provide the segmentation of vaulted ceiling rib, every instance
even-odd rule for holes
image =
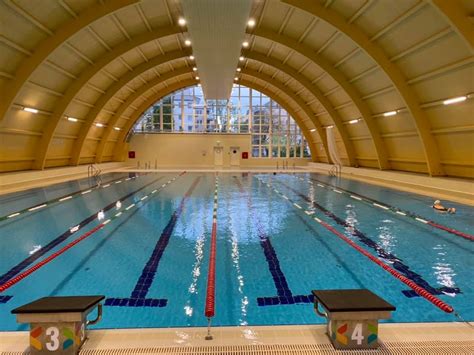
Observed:
[[[234,75],[237,62],[242,69],[240,80],[252,77],[253,82],[268,82],[276,94],[287,92],[304,115],[310,118],[325,144],[323,125],[336,124],[348,157],[348,164],[426,172],[434,175],[451,174],[465,176],[473,169],[474,163],[460,154],[468,152],[464,146],[474,131],[472,123],[472,77],[474,62],[472,33],[474,25],[468,20],[474,10],[457,1],[448,7],[443,1],[434,0],[427,2],[412,0],[387,4],[377,0],[326,1],[310,0],[259,1],[253,0],[250,15],[256,19],[256,27],[244,30],[246,21],[240,18],[240,34],[252,44],[242,52],[246,60],[239,62],[238,54],[232,54],[236,63],[223,65]],[[158,94],[168,87],[176,87],[193,80],[192,67],[211,62],[200,54],[197,46],[186,47],[183,41],[199,31],[189,27],[177,25],[178,17],[187,15],[182,1],[160,0],[68,1],[45,3],[39,8],[33,3],[16,0],[1,0],[0,11],[8,15],[8,29],[0,38],[4,59],[0,58],[0,138],[4,141],[0,155],[0,169],[14,170],[20,167],[41,168],[69,162],[74,165],[95,159],[102,160],[106,145],[113,143],[118,147],[126,132],[113,130],[115,126],[125,127],[134,124],[124,116],[133,117],[129,108],[139,109],[144,101],[136,94],[146,87]],[[442,100],[467,94],[466,103],[444,106]],[[102,130],[90,129],[98,121],[107,124]],[[38,114],[21,111],[24,106],[38,109]],[[76,123],[67,122],[66,115],[77,118]],[[192,53],[196,58],[194,62],[187,58]],[[385,115],[389,111],[395,112],[396,116]]]

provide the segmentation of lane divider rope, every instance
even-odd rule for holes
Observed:
[[[27,212],[32,212],[48,206],[62,202],[67,201],[75,197],[79,197],[80,195],[84,195],[101,188],[106,188],[110,186],[110,183],[114,182],[118,180],[123,179],[123,177],[119,178],[108,181],[106,185],[100,185],[98,184],[86,190],[80,190],[46,201],[40,203],[17,211],[11,212],[8,215],[0,216],[0,222],[16,217],[23,214]],[[137,175],[131,178],[127,180],[134,179],[140,175]]]
[[[97,211],[81,221],[76,225],[66,230],[66,231],[49,242],[34,253],[24,259],[5,273],[0,275],[0,284],[4,283],[38,260],[41,257],[66,240],[74,233],[83,228],[96,219],[101,212],[105,213],[113,208],[121,209],[121,201],[124,201],[135,195],[139,192],[163,179],[163,177],[159,177],[147,183],[136,190],[131,192],[108,204],[99,211]]]
[[[318,186],[335,192],[347,194],[353,199],[367,203],[370,205],[392,212],[405,217],[410,218],[422,223],[458,236],[470,241],[474,241],[474,235],[463,232],[451,227],[445,226],[428,219],[409,211],[400,209],[400,208],[386,204],[366,196],[358,194],[352,191],[337,187],[338,191],[334,189],[337,188],[333,185],[325,183],[319,180],[314,178],[310,178],[310,183],[312,179],[315,183],[316,181]],[[305,181],[304,179],[300,178],[300,180]]]
[[[26,270],[20,274],[1,285],[0,286],[0,293],[8,289],[19,282],[39,269],[64,253],[80,242],[92,235],[99,230],[105,227],[109,223],[114,220],[120,217],[124,213],[118,213],[93,228],[80,236],[62,248],[41,261]],[[164,185],[163,187],[157,190],[157,192],[161,191],[164,187],[174,181],[184,173],[182,173],[175,177]],[[132,205],[137,208],[142,206],[150,200],[145,202],[141,201],[136,204]]]
[[[209,265],[207,281],[206,299],[205,310],[205,315],[208,320],[208,324],[206,340],[212,340],[212,335],[210,334],[211,318],[215,316],[215,284],[216,250],[217,228],[217,218],[218,198],[218,194],[219,180],[216,172],[215,180],[214,199],[213,210],[212,223],[211,242],[209,260]]]
[[[313,219],[335,235],[372,261],[379,266],[412,289],[418,294],[442,310],[447,313],[451,313],[454,311],[453,307],[444,302],[427,291],[412,281],[381,261],[364,249],[352,241],[334,228],[315,216]],[[265,184],[270,187],[272,186],[262,181]],[[279,193],[276,194],[280,195]]]

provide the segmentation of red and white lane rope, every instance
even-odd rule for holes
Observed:
[[[401,274],[397,271],[384,263],[341,233],[317,217],[312,217],[313,220],[317,222],[356,250],[379,266],[412,289],[418,294],[442,310],[447,313],[451,313],[455,310],[449,305],[430,293],[422,287]],[[264,184],[273,190],[276,194],[281,196],[297,208],[302,209],[299,205],[292,201],[285,195],[273,187],[272,185],[260,180]]]
[[[104,227],[113,220],[118,218],[124,214],[130,212],[131,209],[140,207],[147,202],[148,197],[157,193],[176,180],[180,176],[184,174],[184,172],[179,175],[169,180],[165,183],[161,185],[160,189],[155,189],[148,194],[143,196],[138,203],[132,203],[124,208],[123,210],[118,212],[113,216],[93,228],[80,236],[62,248],[41,261],[32,266],[20,274],[9,280],[0,286],[0,293],[8,289],[16,284],[42,267],[66,252],[68,250]],[[101,218],[98,219],[106,218],[105,217],[102,212]]]
[[[212,229],[211,236],[211,241],[207,282],[206,302],[205,307],[205,315],[208,320],[208,332],[205,340],[211,340],[212,336],[210,333],[211,318],[215,316],[215,275],[216,253],[217,224],[218,193],[218,177],[216,173],[215,180],[214,200],[213,211]]]
[[[314,185],[312,181],[315,181],[317,186],[334,192],[340,194],[346,194],[351,198],[358,201],[363,202],[386,211],[391,212],[403,217],[412,219],[429,226],[442,230],[470,241],[474,241],[474,235],[469,234],[458,230],[457,229],[440,224],[412,212],[395,207],[368,197],[356,193],[324,182],[314,178],[307,180],[301,177],[296,177],[302,181],[307,181],[310,185]]]

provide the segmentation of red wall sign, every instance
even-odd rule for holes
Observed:
[[[242,152],[242,159],[248,159],[248,152]]]
[[[128,158],[130,159],[134,159],[135,157],[135,151],[129,151],[128,154]]]

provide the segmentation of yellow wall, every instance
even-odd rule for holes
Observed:
[[[240,166],[269,166],[276,167],[277,162],[281,165],[284,159],[256,158],[251,158],[250,139],[250,135],[235,134],[138,134],[133,136],[129,145],[129,151],[136,151],[136,159],[126,159],[127,163],[138,164],[140,161],[140,167],[144,167],[145,163],[150,164],[152,168],[155,166],[155,160],[158,167],[181,167],[185,166],[198,167],[205,167],[214,166],[214,148],[219,141],[224,150],[224,167],[230,167],[230,151],[231,147],[240,147],[240,152],[249,152],[249,159],[240,159]],[[286,159],[290,168],[294,165],[306,165],[311,159],[292,158],[294,159]]]

